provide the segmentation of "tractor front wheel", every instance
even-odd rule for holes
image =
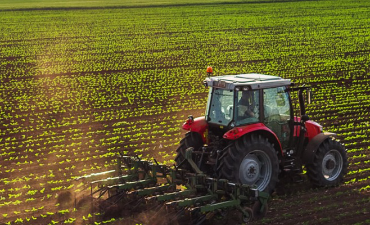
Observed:
[[[277,155],[275,150],[271,143],[270,143],[260,135],[251,134],[253,135],[246,135],[240,138],[227,147],[222,159],[219,170],[220,177],[236,182],[253,186],[260,191],[271,193],[274,189],[278,180],[279,168]]]
[[[315,154],[313,163],[306,166],[307,170],[307,174],[311,182],[315,186],[320,187],[324,186],[329,187],[338,185],[342,182],[343,178],[347,171],[348,163],[347,158],[346,151],[343,145],[336,141],[331,139],[326,139],[320,146]]]

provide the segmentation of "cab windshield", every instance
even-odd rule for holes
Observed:
[[[213,95],[212,93],[212,89],[210,89],[208,100],[208,105],[207,109],[209,109],[206,113],[208,116],[209,122],[210,122],[226,126],[232,121],[233,113],[234,91],[230,90],[220,89],[214,88],[213,91]]]

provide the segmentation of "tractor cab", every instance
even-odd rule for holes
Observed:
[[[206,110],[206,118],[208,125],[216,129],[217,127],[224,132],[237,127],[253,124],[263,123],[275,133],[282,144],[282,147],[287,147],[291,136],[291,130],[293,127],[293,112],[290,97],[287,89],[291,84],[290,80],[274,76],[258,74],[241,74],[237,75],[231,75],[212,77],[207,78],[204,84],[209,87],[209,92]]]

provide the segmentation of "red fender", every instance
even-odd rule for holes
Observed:
[[[310,141],[316,136],[321,133],[322,133],[322,126],[319,124],[313,121],[309,120],[310,121],[306,121],[305,125],[307,130],[306,135],[307,136],[309,141]]]
[[[185,131],[186,130],[193,132],[196,132],[200,134],[202,138],[204,143],[207,143],[208,141],[207,133],[208,124],[204,116],[202,117],[198,117],[193,120],[189,119],[186,120],[182,127]]]
[[[305,126],[307,130],[306,134],[305,132],[305,137],[307,137],[310,142],[315,136],[316,136],[321,133],[322,133],[322,126],[319,124],[311,120],[309,120],[305,122]],[[299,125],[295,125],[294,128],[294,135],[295,137],[299,137],[300,133],[300,127]],[[294,119],[296,122],[300,122],[300,118],[299,117],[295,117]]]
[[[279,149],[280,149],[282,156],[283,154],[282,147],[280,142],[278,138],[274,132],[263,124],[264,123],[255,123],[257,124],[253,124],[244,126],[236,127],[230,130],[223,135],[223,138],[230,140],[235,140],[244,135],[255,131],[264,131],[268,132],[275,137],[276,140],[279,145]]]

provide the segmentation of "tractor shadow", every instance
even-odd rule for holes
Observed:
[[[283,174],[279,176],[279,181],[276,186],[276,187],[272,196],[289,196],[294,195],[300,192],[307,191],[312,189],[315,188],[310,182],[305,174]]]

